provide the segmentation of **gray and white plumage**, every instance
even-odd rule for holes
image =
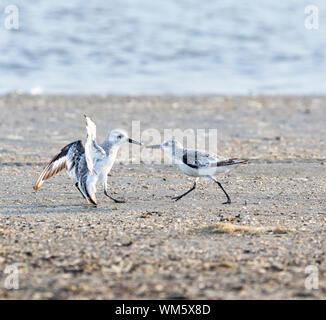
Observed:
[[[171,158],[173,164],[175,164],[181,171],[190,176],[197,177],[191,190],[177,197],[172,198],[175,200],[179,200],[188,193],[195,189],[198,178],[203,177],[209,178],[218,184],[225,194],[227,198],[227,203],[231,203],[230,198],[222,186],[214,177],[218,174],[228,171],[230,168],[240,164],[244,164],[248,162],[247,160],[242,160],[234,158],[224,158],[208,152],[192,149],[185,149],[178,141],[172,140],[163,142],[161,145],[148,146],[148,148],[161,149]]]
[[[96,125],[90,118],[85,115],[87,134],[85,148],[80,140],[69,144],[62,149],[60,153],[56,155],[44,169],[38,179],[34,186],[34,190],[38,191],[44,182],[66,168],[69,177],[75,181],[77,189],[81,192],[82,196],[90,203],[96,205],[96,186],[98,182],[102,183],[104,187],[104,194],[116,202],[122,202],[111,197],[107,192],[107,177],[115,161],[120,145],[125,142],[134,143],[140,145],[142,144],[129,138],[124,132],[119,130],[114,130],[108,133],[107,137],[102,144],[98,145],[96,141]]]

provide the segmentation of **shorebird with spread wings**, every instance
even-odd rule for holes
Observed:
[[[220,157],[208,152],[198,150],[184,149],[180,142],[173,140],[168,140],[159,145],[155,145],[147,146],[147,148],[160,149],[164,151],[172,160],[173,164],[177,165],[181,171],[190,176],[196,177],[193,187],[182,195],[171,198],[176,201],[178,201],[195,189],[199,177],[204,177],[209,178],[218,184],[218,185],[224,193],[227,199],[228,200],[222,204],[231,204],[231,199],[219,181],[218,181],[213,177],[219,173],[225,172],[233,166],[247,163],[249,160],[241,160],[234,158],[229,159]]]
[[[37,192],[45,181],[63,170],[67,170],[69,177],[75,181],[75,185],[87,202],[96,206],[97,205],[96,196],[96,185],[98,181],[104,185],[104,194],[115,202],[119,203],[124,201],[115,199],[107,193],[107,177],[115,161],[120,145],[126,142],[142,145],[140,142],[133,140],[127,136],[125,132],[118,130],[114,130],[108,133],[107,137],[102,144],[98,145],[96,141],[96,125],[90,118],[85,115],[87,134],[85,148],[80,140],[71,143],[64,147],[50,162],[44,169],[34,186],[35,193]]]

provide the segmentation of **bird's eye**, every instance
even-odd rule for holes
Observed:
[[[122,139],[122,135],[118,135],[117,139],[118,137],[118,139]]]

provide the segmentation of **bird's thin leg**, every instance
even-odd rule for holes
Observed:
[[[105,188],[104,193],[105,195],[116,203],[124,203],[127,201],[123,200],[118,200],[114,198],[108,194],[106,189]]]
[[[83,181],[81,183],[81,188],[82,189],[80,190],[79,186],[77,187],[81,192],[84,196],[89,204],[93,204],[94,206],[98,206],[97,205],[95,197],[94,200],[90,195],[88,190],[87,187]],[[84,192],[81,191],[81,190],[83,190]]]
[[[196,188],[196,184],[197,184],[198,179],[197,177],[192,188],[183,194],[179,196],[174,197],[171,199],[177,201],[179,200],[188,194]]]
[[[227,201],[222,204],[231,204],[231,200],[229,196],[219,181],[217,181],[214,177],[210,176],[207,176],[211,179],[216,183],[218,184],[218,185],[222,190],[226,196],[227,197]]]
[[[104,193],[105,195],[116,203],[124,203],[127,201],[123,200],[118,200],[109,195],[107,191],[107,184],[105,180],[104,185]]]

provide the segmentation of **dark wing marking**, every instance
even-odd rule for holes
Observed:
[[[60,153],[56,155],[44,169],[33,187],[35,191],[38,191],[44,182],[61,171],[65,169],[70,170],[76,166],[76,162],[80,157],[80,155],[84,153],[84,148],[80,140],[69,144],[62,149],[61,149]]]
[[[183,163],[192,168],[197,169],[210,166],[209,165],[209,161],[208,157],[211,156],[207,153],[200,152],[196,150],[184,150],[183,157],[182,159]]]
[[[196,161],[190,161],[190,159],[188,158],[190,158],[187,152],[188,151],[184,151],[182,160],[184,164],[188,165],[189,167],[197,169],[198,167],[198,163],[197,165]]]

